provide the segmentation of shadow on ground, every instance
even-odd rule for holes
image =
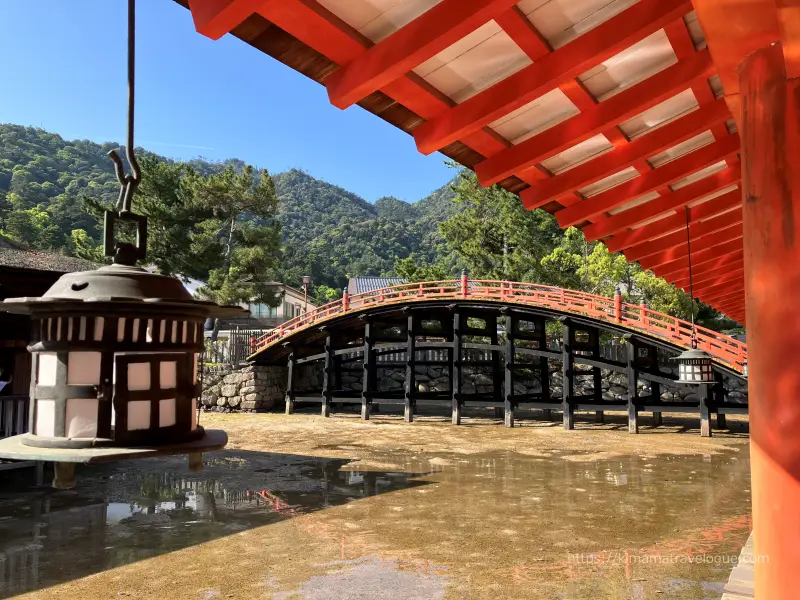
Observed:
[[[102,466],[78,467],[78,487],[68,491],[31,487],[33,475],[29,469],[11,472],[0,477],[0,598],[36,590],[293,517],[388,492],[427,484],[416,479],[426,473],[415,473],[341,470],[350,460],[241,450],[228,450],[206,454],[204,470],[190,473],[183,456],[125,462]]]

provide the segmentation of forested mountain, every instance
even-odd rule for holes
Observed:
[[[413,281],[453,277],[464,267],[476,278],[529,281],[609,295],[620,285],[627,299],[685,319],[693,304],[687,294],[597,242],[589,243],[578,229],[561,230],[552,214],[525,210],[518,198],[499,188],[482,188],[471,171],[414,204],[387,195],[373,203],[297,169],[265,177],[237,158],[218,163],[197,159],[180,164],[142,150],[139,154],[146,176],[139,190],[139,209],[150,216],[149,258],[161,271],[189,275],[207,281],[214,298],[232,302],[251,297],[254,284],[272,279],[299,286],[304,275],[312,275],[315,300],[327,301],[335,297],[352,275],[401,275]],[[99,213],[116,201],[119,188],[107,153],[119,145],[67,140],[41,129],[0,124],[0,233],[31,246],[99,260]],[[703,307],[697,315],[704,324],[714,327],[726,325],[710,307]],[[238,247],[232,252],[231,238]]]
[[[414,205],[392,197],[381,198],[373,204],[348,191],[295,169],[272,176],[279,199],[279,220],[282,226],[282,260],[278,276],[297,286],[303,274],[312,274],[315,282],[341,289],[350,275],[391,273],[396,257],[403,258],[412,253],[434,260],[442,241],[437,225],[452,209],[452,191],[447,185]],[[97,144],[88,140],[68,141],[55,134],[36,128],[0,124],[0,229],[12,237],[37,248],[58,250],[68,254],[74,251],[73,230],[82,229],[97,242],[100,238],[97,219],[85,211],[85,199],[90,198],[109,204],[117,199],[118,187],[107,152],[118,147],[116,143]],[[243,167],[244,163],[236,158],[218,164],[196,158],[188,163],[201,174],[216,173],[226,166]]]

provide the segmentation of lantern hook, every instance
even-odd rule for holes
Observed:
[[[128,94],[126,156],[131,173],[126,175],[122,159],[116,150],[109,151],[108,155],[113,162],[116,176],[120,184],[119,196],[114,210],[105,211],[104,228],[104,256],[113,256],[115,264],[134,266],[137,260],[143,260],[146,256],[147,230],[146,217],[132,212],[131,207],[133,197],[141,181],[141,171],[135,153],[134,137],[135,123],[135,0],[128,0],[127,59],[127,72]],[[117,221],[126,221],[134,223],[136,228],[136,243],[122,242],[115,239],[115,225]]]

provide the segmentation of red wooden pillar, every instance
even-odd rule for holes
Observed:
[[[781,43],[774,43],[751,53],[741,64],[738,71],[742,106],[739,130],[742,142],[745,291],[747,316],[752,490],[755,554],[764,558],[755,565],[756,598],[767,600],[792,600],[800,598],[800,404],[800,170],[796,164],[800,153],[800,86],[797,79],[788,80]]]

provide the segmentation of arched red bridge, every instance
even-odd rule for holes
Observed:
[[[692,327],[689,322],[650,309],[645,306],[622,302],[620,295],[613,298],[567,289],[523,282],[463,279],[402,284],[355,295],[346,294],[343,298],[291,319],[258,340],[257,349],[250,359],[255,359],[264,351],[311,327],[316,327],[350,313],[358,313],[385,306],[435,301],[452,301],[491,302],[547,309],[560,313],[588,318],[622,327],[645,336],[663,340],[685,349],[690,348]],[[696,325],[697,346],[711,354],[716,362],[742,374],[747,359],[747,345],[725,334]]]

